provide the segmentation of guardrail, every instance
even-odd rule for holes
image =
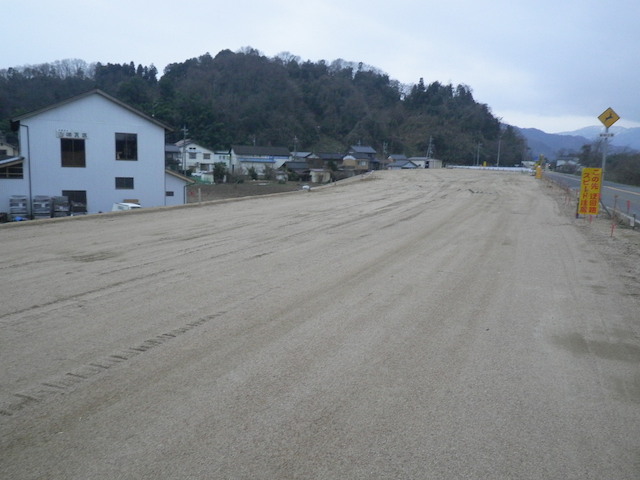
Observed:
[[[448,165],[447,168],[458,169],[484,170],[489,171],[503,171],[525,173],[531,173],[533,169],[526,167],[506,167],[484,166],[476,166],[454,165]]]
[[[600,201],[600,205],[610,219],[615,223],[628,225],[631,229],[636,230],[637,220],[635,213],[632,215],[626,214],[621,210],[619,205],[614,202],[614,205],[606,205],[601,198]],[[567,192],[569,198],[576,201],[576,218],[580,217],[577,211],[577,204],[580,191],[579,188],[575,188],[567,183],[545,176],[545,180],[552,182]]]
[[[626,214],[619,210],[618,206],[614,205],[610,210],[601,201],[601,205],[605,211],[606,211],[610,218],[619,223],[625,223],[634,230],[636,226],[637,222],[636,214],[630,215]]]

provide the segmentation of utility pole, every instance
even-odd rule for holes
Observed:
[[[505,132],[506,126],[502,124],[500,124],[500,128],[498,146],[496,165],[498,168],[500,164],[501,146],[502,137]]]
[[[183,171],[182,173],[186,175],[187,167],[187,162],[186,145],[186,141],[188,130],[184,124],[182,129],[183,135],[182,153],[183,161]]]
[[[433,153],[433,141],[432,136],[430,136],[427,150],[426,155],[427,159],[429,159],[432,157]]]

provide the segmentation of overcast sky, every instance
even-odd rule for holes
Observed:
[[[615,126],[640,127],[640,0],[486,0],[397,0],[385,3],[368,0],[126,0],[2,0],[2,15],[4,28],[0,69],[78,58],[87,62],[154,64],[161,73],[166,65],[226,49],[237,51],[249,45],[270,58],[287,51],[305,61],[342,59],[371,65],[403,83],[414,84],[422,77],[426,84],[433,82],[469,85],[476,101],[487,104],[495,116],[512,125],[557,133],[600,124],[596,117],[611,106],[622,119]]]

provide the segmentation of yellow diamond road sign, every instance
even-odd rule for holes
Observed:
[[[620,119],[619,115],[611,108],[606,109],[598,118],[607,129],[614,124],[614,123]]]

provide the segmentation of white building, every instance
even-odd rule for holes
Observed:
[[[291,155],[289,151],[286,147],[254,146],[232,146],[230,154],[230,160],[231,164],[230,173],[235,174],[246,174],[252,167],[261,177],[265,172],[266,168],[278,169],[286,162],[291,160]]]
[[[214,162],[212,163],[224,163],[227,168],[227,170],[230,170],[231,166],[231,152],[229,151],[217,151],[215,152],[214,153]]]
[[[442,160],[425,157],[411,157],[408,159],[419,167],[417,168],[443,168],[443,164]]]
[[[85,204],[88,213],[109,212],[115,202],[134,202],[146,207],[152,207],[182,204],[186,202],[185,187],[191,180],[165,169],[165,133],[169,127],[99,90],[93,90],[54,105],[12,119],[12,127],[19,132],[21,150],[22,176],[0,177],[0,211],[7,211],[10,195],[26,195],[30,201],[36,196],[66,196],[71,201]]]
[[[14,146],[7,143],[6,144],[6,139],[2,136],[0,136],[0,157],[10,157],[18,155],[18,151],[17,150]]]
[[[214,169],[214,164],[220,162],[229,165],[229,152],[218,152],[211,150],[196,143],[188,139],[176,142],[175,146],[179,149],[182,162],[182,168],[194,172],[212,172]]]

